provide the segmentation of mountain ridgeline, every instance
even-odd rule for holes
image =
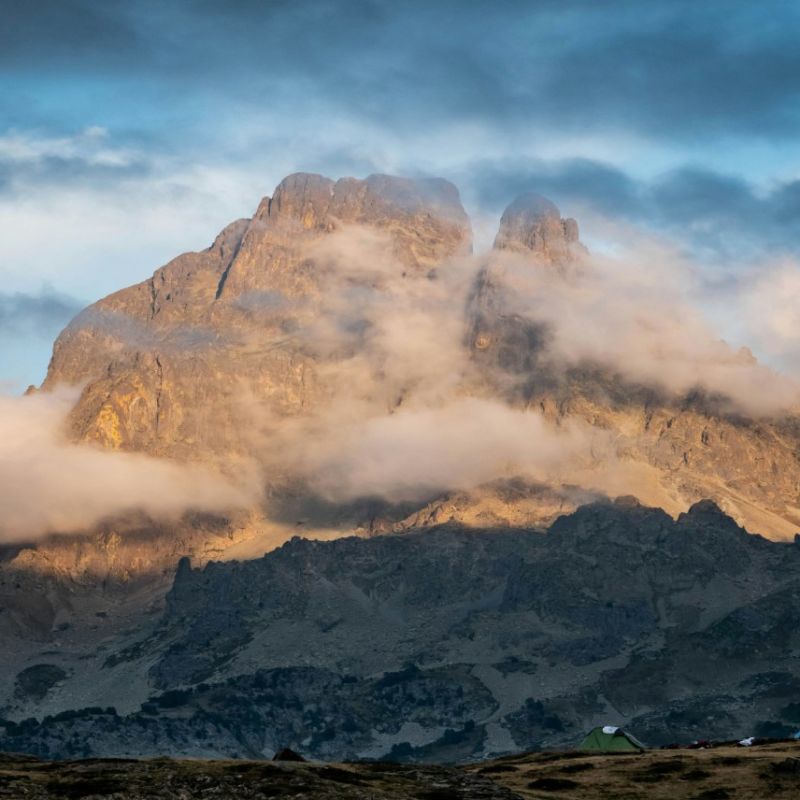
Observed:
[[[231,512],[230,541],[252,538],[268,527],[283,541],[298,518],[311,530],[391,529],[430,503],[448,504],[453,520],[542,525],[555,518],[550,507],[539,508],[529,492],[525,519],[473,478],[448,483],[448,474],[434,476],[398,508],[375,506],[381,496],[394,500],[392,483],[362,489],[371,502],[359,503],[360,477],[335,479],[350,468],[336,435],[353,427],[352,416],[369,422],[406,409],[432,411],[467,398],[540,414],[554,430],[578,426],[603,440],[589,445],[577,469],[514,474],[479,474],[482,483],[518,477],[562,495],[562,510],[575,507],[575,487],[596,495],[630,493],[673,514],[704,498],[712,499],[744,526],[775,538],[790,538],[800,525],[800,426],[795,413],[750,418],[701,385],[684,394],[625,378],[624,363],[579,359],[565,364],[551,348],[552,325],[536,317],[519,285],[530,276],[545,273],[551,287],[578,283],[591,268],[574,219],[564,219],[553,203],[535,194],[521,195],[503,214],[492,252],[473,257],[470,224],[455,187],[443,180],[411,180],[382,176],[334,181],[301,173],[286,178],[250,219],[231,223],[205,252],[182,254],[144,282],[111,295],[84,310],[57,339],[43,390],[69,385],[83,387],[69,419],[72,439],[192,463],[211,464],[236,481],[246,474],[264,489],[245,511]],[[609,489],[601,477],[613,467],[624,476]],[[192,555],[201,559],[208,537],[199,537]],[[534,290],[536,302],[547,302],[547,284]],[[321,453],[301,454],[315,440]],[[462,492],[456,504],[449,502],[453,491]]]

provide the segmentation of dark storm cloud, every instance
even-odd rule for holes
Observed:
[[[515,159],[510,158],[499,162],[480,161],[470,164],[455,180],[475,196],[477,204],[497,212],[501,210],[520,194],[532,191],[551,197],[560,204],[588,206],[608,215],[632,217],[641,207],[641,186],[623,171],[611,165],[588,159],[570,159],[554,161]]]
[[[160,99],[178,104],[187,115],[198,114],[198,102],[211,94],[253,107],[316,103],[401,128],[455,121],[482,121],[491,126],[639,130],[651,137],[685,139],[709,133],[792,136],[800,129],[797,103],[800,87],[800,6],[778,0],[757,3],[728,0],[653,2],[512,2],[439,2],[372,0],[281,2],[186,0],[176,3],[63,0],[29,3],[16,0],[8,11],[12,24],[0,27],[0,64],[12,70],[39,72],[57,67],[106,81],[122,77],[136,83],[132,94],[154,91]]]
[[[0,27],[0,68],[22,67],[38,71],[56,63],[75,68],[95,67],[105,69],[113,65],[129,67],[135,59],[143,54],[145,45],[123,14],[125,5],[117,0],[96,1],[88,0],[6,0],[3,4],[3,23]]]
[[[663,4],[677,13],[641,16],[642,29],[612,31],[565,48],[553,62],[545,80],[548,109],[562,120],[580,124],[596,114],[609,126],[640,128],[650,135],[683,138],[710,133],[770,135],[793,135],[800,125],[797,102],[800,97],[800,49],[792,45],[800,28],[799,6],[782,3],[746,4],[727,2],[687,6],[681,3]]]
[[[497,124],[594,127],[600,129],[639,128],[652,136],[685,138],[711,131],[793,134],[800,124],[795,105],[800,87],[800,49],[795,46],[800,20],[796,5],[776,1],[757,5],[731,0],[699,4],[676,1],[668,3],[546,3],[362,2],[308,2],[297,4],[235,3],[194,5],[194,16],[184,18],[186,30],[195,32],[211,73],[219,74],[220,44],[235,45],[238,65],[247,69],[248,83],[265,88],[277,82],[298,80],[300,89],[359,114],[409,127],[451,119],[484,120]],[[197,60],[185,61],[195,48],[189,47],[169,61],[176,68],[197,75]]]
[[[0,332],[3,336],[12,335],[34,336],[49,339],[61,330],[78,312],[82,305],[78,300],[50,289],[43,289],[39,294],[19,293],[0,293]]]

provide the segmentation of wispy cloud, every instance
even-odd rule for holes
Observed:
[[[70,444],[65,437],[66,417],[76,398],[74,390],[16,398],[0,395],[0,498],[0,541],[25,540],[53,532],[71,532],[85,529],[107,516],[132,511],[140,511],[161,517],[175,517],[189,509],[217,511],[253,502],[252,488],[234,487],[222,477],[200,467],[184,466],[138,454],[111,452],[88,445]]]
[[[17,336],[35,336],[50,339],[62,329],[79,311],[83,304],[78,300],[45,287],[38,294],[18,293],[0,293],[0,333]]]

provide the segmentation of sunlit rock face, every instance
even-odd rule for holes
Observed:
[[[240,296],[249,291],[281,291],[289,297],[313,292],[318,288],[312,263],[307,262],[303,244],[349,225],[366,226],[387,234],[391,240],[391,254],[413,273],[425,273],[453,255],[468,252],[471,244],[470,226],[455,187],[442,179],[413,180],[377,175],[361,180],[346,178],[334,181],[318,175],[296,174],[283,180],[272,197],[262,201],[245,234],[235,258],[221,280],[218,292],[221,299]]]
[[[410,280],[425,280],[445,260],[471,251],[471,229],[454,185],[439,179],[414,181],[382,175],[335,181],[317,175],[295,174],[282,181],[271,198],[264,198],[252,220],[240,220],[227,227],[208,250],[180,255],[142,283],[113,294],[84,310],[58,338],[44,385],[45,389],[61,384],[87,384],[71,418],[75,437],[101,445],[188,460],[250,457],[253,447],[253,400],[279,414],[299,414],[313,406],[324,393],[316,369],[318,359],[302,333],[303,325],[313,319],[325,269],[319,262],[327,236],[352,226],[374,232],[384,255]]]
[[[188,462],[209,462],[235,478],[246,471],[267,487],[269,511],[283,526],[303,520],[303,530],[371,533],[412,527],[425,519],[541,525],[588,497],[629,492],[676,515],[700,498],[711,497],[748,528],[776,537],[790,537],[800,525],[800,471],[796,417],[755,421],[731,414],[717,398],[699,393],[676,397],[655,386],[627,381],[609,362],[562,363],[552,349],[553,329],[525,307],[533,285],[540,298],[557,282],[579,283],[590,265],[575,222],[540,194],[521,195],[503,213],[492,251],[471,257],[471,226],[455,187],[441,179],[411,180],[380,175],[361,180],[298,174],[287,177],[251,218],[229,224],[206,251],[180,255],[142,283],[113,294],[83,311],[57,339],[44,390],[71,383],[84,387],[69,420],[73,439]],[[354,511],[312,498],[294,485],[277,437],[287,421],[315,418],[336,405],[389,416],[429,390],[434,406],[454,396],[475,396],[518,409],[534,409],[557,427],[577,421],[602,434],[603,447],[593,447],[581,471],[526,483],[525,477],[505,474],[489,485],[442,492],[436,487],[413,508],[387,510],[373,503]],[[399,355],[414,367],[436,355],[413,386],[379,355],[367,352],[375,324],[376,296],[389,312],[405,303],[394,324],[395,345],[405,349],[404,337],[426,339],[422,356],[410,348]],[[464,293],[442,294],[443,280],[454,274],[470,276]],[[458,347],[448,351],[437,341],[446,328]],[[372,320],[361,314],[367,294],[372,304]],[[437,303],[425,307],[425,300],[438,290]]]

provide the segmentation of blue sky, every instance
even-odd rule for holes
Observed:
[[[601,214],[667,237],[713,270],[734,273],[767,256],[797,255],[800,237],[800,3],[787,1],[579,0],[405,0],[315,1],[199,0],[3,0],[0,40],[0,384],[12,392],[41,381],[54,334],[82,304],[143,278],[179,251],[202,248],[230,220],[248,215],[283,176],[297,170],[363,176],[373,171],[444,176],[456,182],[479,230],[490,231],[503,206],[521,191],[535,190],[551,196],[567,214]]]

